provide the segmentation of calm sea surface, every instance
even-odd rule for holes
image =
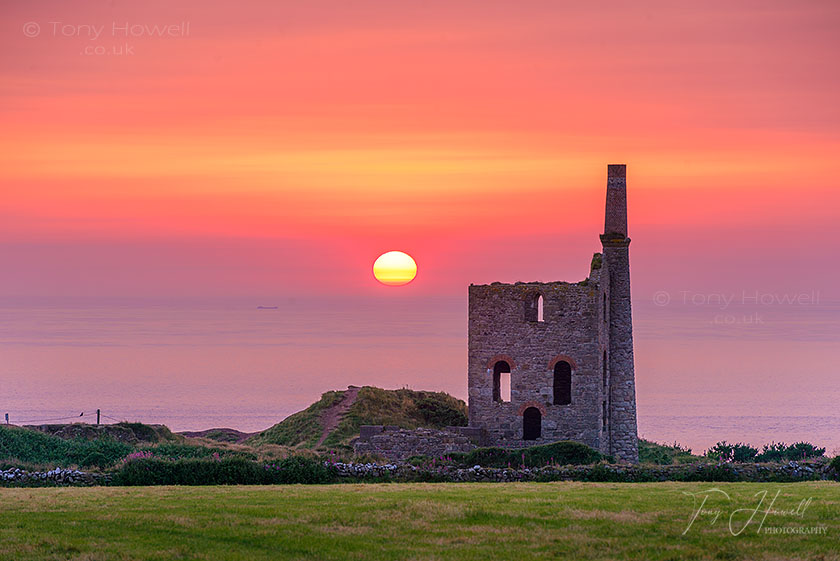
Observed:
[[[6,303],[0,307],[0,418],[7,412],[13,424],[92,419],[99,407],[105,422],[124,420],[166,424],[176,431],[226,427],[257,432],[308,405],[324,391],[365,384],[445,391],[466,398],[466,301],[459,299],[335,302],[298,301],[165,303],[161,302],[59,303]],[[678,442],[699,451],[721,440],[753,443],[807,440],[840,452],[840,417],[837,413],[840,351],[837,307],[824,306],[817,310],[770,310],[759,325],[718,322],[714,310],[664,310],[642,305],[636,308],[636,359],[640,436],[663,442]],[[279,309],[257,309],[258,304]]]

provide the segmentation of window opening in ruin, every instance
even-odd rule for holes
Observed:
[[[527,296],[525,300],[525,317],[526,321],[535,322],[544,322],[544,298],[542,294],[538,293],[534,293]]]
[[[535,407],[528,407],[523,413],[523,440],[535,440],[541,438],[541,413],[539,409]]]
[[[493,400],[497,402],[510,402],[511,396],[511,376],[510,365],[505,361],[499,361],[495,363],[493,371]]]
[[[554,381],[553,386],[554,400],[554,404],[566,405],[571,403],[571,365],[565,361],[558,361],[554,367]]]

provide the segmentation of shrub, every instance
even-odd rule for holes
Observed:
[[[209,446],[200,446],[188,444],[167,443],[163,443],[158,445],[143,449],[152,453],[153,457],[162,458],[175,459],[204,458],[213,459],[229,457],[239,457],[244,459],[253,460],[257,460],[257,455],[251,452],[241,451]]]
[[[757,455],[756,460],[762,462],[776,462],[784,460],[786,456],[787,446],[783,443],[772,443],[768,445],[766,443],[763,447],[761,452]]]
[[[301,483],[305,484],[328,483],[334,479],[334,474],[332,470],[325,466],[323,462],[309,458],[297,456],[293,456],[265,466],[265,470],[270,474],[270,482],[284,484]]]
[[[803,459],[820,457],[824,456],[826,449],[824,448],[818,448],[811,443],[803,442],[797,442],[787,448],[786,452],[786,460],[801,460]]]
[[[415,455],[407,458],[406,462],[411,465],[417,467],[424,466],[432,463],[432,458],[428,456],[424,455]]]
[[[711,482],[732,482],[742,480],[738,473],[730,466],[724,465],[702,465],[694,469],[681,473],[676,474],[670,479],[675,481],[698,482],[704,481]]]
[[[118,485],[220,485],[243,484],[260,484],[269,482],[266,472],[260,465],[241,458],[227,458],[219,460],[197,459],[168,460],[156,458],[142,458],[125,462],[113,475],[113,484]]]
[[[733,462],[752,462],[756,461],[758,450],[746,444],[741,443],[735,444],[729,444],[724,441],[717,443],[706,452],[707,457],[720,461]]]
[[[760,453],[757,449],[745,444],[729,444],[724,441],[718,443],[705,454],[710,458],[723,461],[748,462],[782,462],[800,460],[821,457],[825,455],[825,448],[818,448],[811,443],[799,442],[789,445],[778,443],[765,444]]]
[[[691,454],[691,449],[683,447],[675,442],[672,446],[660,444],[643,439],[639,439],[639,462],[644,463],[662,465],[681,464],[695,461],[701,459]]]
[[[834,457],[831,461],[829,465],[834,471],[834,478],[840,482],[840,455]]]
[[[610,470],[603,464],[592,466],[592,469],[585,473],[581,478],[586,481],[599,482],[623,482],[625,479],[622,474],[619,474]]]
[[[242,458],[231,457],[218,459],[194,458],[172,460],[145,457],[126,461],[113,475],[113,484],[130,486],[135,485],[245,485],[283,483],[326,483],[332,481],[334,477],[333,472],[320,462],[309,458],[291,457],[269,465],[265,465]]]
[[[555,443],[521,449],[508,449],[492,447],[484,448],[478,448],[468,453],[450,455],[453,461],[464,467],[479,465],[483,467],[519,467],[523,465],[527,467],[541,467],[549,464],[566,465],[586,465],[596,463],[606,458],[597,451],[583,444],[571,441],[561,441]]]

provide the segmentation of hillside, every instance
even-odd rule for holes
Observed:
[[[179,439],[165,425],[154,425],[139,423],[120,422],[115,424],[106,424],[96,425],[84,423],[27,425],[22,428],[39,432],[67,440],[88,440],[111,439],[129,444],[165,442]]]
[[[360,426],[368,424],[381,425],[395,425],[403,428],[460,426],[467,425],[466,405],[463,401],[443,392],[416,391],[407,389],[387,390],[371,386],[357,387],[350,386],[347,390],[325,392],[321,398],[306,409],[288,417],[276,425],[250,438],[247,442],[254,445],[270,443],[301,448],[332,448],[349,446],[350,440],[358,435]]]
[[[187,431],[179,432],[176,434],[189,438],[202,438],[219,442],[228,443],[240,443],[245,441],[255,433],[246,433],[235,429],[225,428],[214,428],[201,431]]]

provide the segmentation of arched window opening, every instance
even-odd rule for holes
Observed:
[[[537,322],[544,322],[544,299],[543,295],[539,293],[528,295],[525,302],[525,317],[526,321]]]
[[[505,361],[499,361],[495,363],[493,370],[493,400],[497,402],[509,402],[511,394],[511,374],[510,365]]]
[[[539,409],[535,407],[528,407],[523,413],[523,440],[538,440],[541,436],[541,413]]]
[[[554,404],[559,405],[566,405],[571,403],[571,365],[565,361],[558,361],[554,367],[554,381],[553,386],[554,400]]]
[[[606,390],[607,386],[607,354],[606,349],[603,353],[602,370],[603,384],[603,386]]]

